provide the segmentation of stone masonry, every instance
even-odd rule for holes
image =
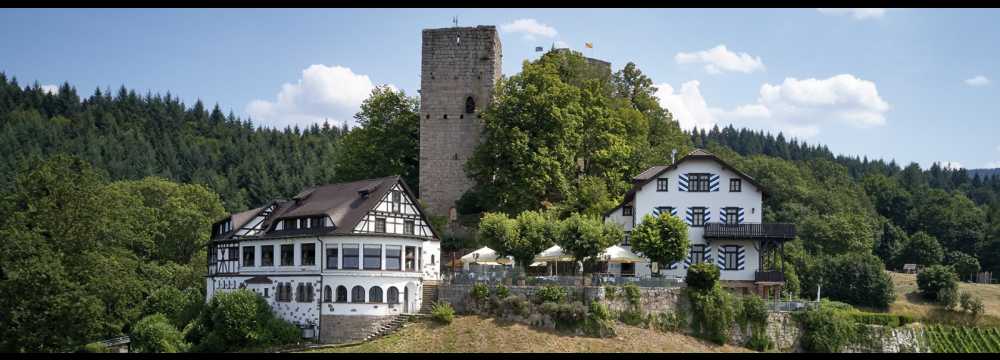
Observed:
[[[431,214],[449,216],[455,201],[475,183],[466,177],[464,165],[479,142],[482,128],[480,114],[491,101],[495,84],[500,79],[502,54],[500,39],[494,26],[477,26],[434,29],[424,29],[422,35],[421,82],[420,97],[420,150],[419,187],[420,199],[426,203],[427,209]]]
[[[345,343],[361,341],[366,337],[378,330],[379,327],[393,320],[395,316],[348,315],[323,315],[321,323],[320,338],[320,343]]]

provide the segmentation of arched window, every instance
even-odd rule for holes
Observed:
[[[395,287],[389,287],[387,291],[387,302],[390,304],[398,304],[399,302],[399,293],[397,288]]]
[[[300,302],[304,302],[305,300],[305,284],[303,283],[299,283],[296,290],[295,301]]]
[[[354,303],[364,303],[365,301],[365,291],[363,287],[359,286],[356,286],[352,288],[351,302]]]
[[[382,295],[382,290],[379,286],[375,286],[369,289],[369,302],[372,303],[381,303],[383,302]]]
[[[346,303],[348,300],[348,293],[346,287],[341,285],[337,287],[336,298],[336,302],[341,303]]]
[[[311,283],[307,283],[306,286],[304,297],[304,302],[313,302],[315,293],[314,291],[313,284]]]
[[[475,110],[476,106],[474,98],[470,96],[466,98],[465,107],[465,113],[471,114],[475,112]]]
[[[323,302],[327,302],[328,303],[333,301],[333,295],[332,288],[329,286],[325,286],[324,291]]]

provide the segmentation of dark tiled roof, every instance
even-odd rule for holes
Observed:
[[[265,221],[264,226],[267,230],[261,238],[309,234],[317,235],[330,234],[350,234],[360,221],[398,181],[412,199],[414,194],[398,175],[380,178],[325,185],[304,190],[290,200],[274,200],[275,208]],[[282,220],[315,216],[328,216],[335,227],[273,231],[273,225]],[[232,215],[233,220],[239,217],[241,221],[233,221],[234,229],[238,229],[268,206],[266,206]],[[418,204],[414,204],[422,214],[423,210]],[[229,238],[236,230],[222,237]]]
[[[758,188],[765,194],[767,194],[767,190],[749,175],[732,166],[717,156],[703,149],[695,149],[670,165],[666,166],[654,166],[636,176],[633,181],[634,185],[633,189],[638,189],[645,185],[664,172],[675,168],[681,163],[689,159],[698,159],[696,158],[710,159],[716,161],[743,178]]]

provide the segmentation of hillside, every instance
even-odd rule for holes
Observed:
[[[358,345],[317,349],[307,352],[322,353],[386,353],[411,352],[434,353],[503,352],[725,352],[751,352],[747,349],[728,345],[719,346],[691,337],[675,333],[666,333],[619,324],[616,325],[617,337],[605,339],[565,335],[550,331],[544,331],[521,324],[498,323],[495,319],[475,316],[457,316],[452,324],[442,326],[428,320],[411,323],[395,333],[380,339]]]
[[[895,288],[896,300],[890,307],[890,311],[894,313],[908,314],[938,322],[951,322],[959,319],[954,314],[941,310],[939,306],[920,297],[916,281],[916,275],[912,274],[889,272]],[[978,284],[959,282],[959,292],[969,292],[983,300],[985,315],[981,322],[990,325],[1000,325],[1000,284]]]
[[[977,175],[982,178],[986,178],[1000,175],[1000,168],[993,168],[991,169],[971,169],[967,170],[970,177]]]

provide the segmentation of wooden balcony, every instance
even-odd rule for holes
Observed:
[[[785,281],[784,274],[779,271],[755,271],[755,277],[754,281],[757,283],[784,283]]]
[[[729,224],[713,223],[708,223],[705,227],[704,238],[735,239],[753,240],[760,239],[789,240],[795,239],[796,233],[795,224],[787,223],[769,223],[765,224],[759,223]]]

